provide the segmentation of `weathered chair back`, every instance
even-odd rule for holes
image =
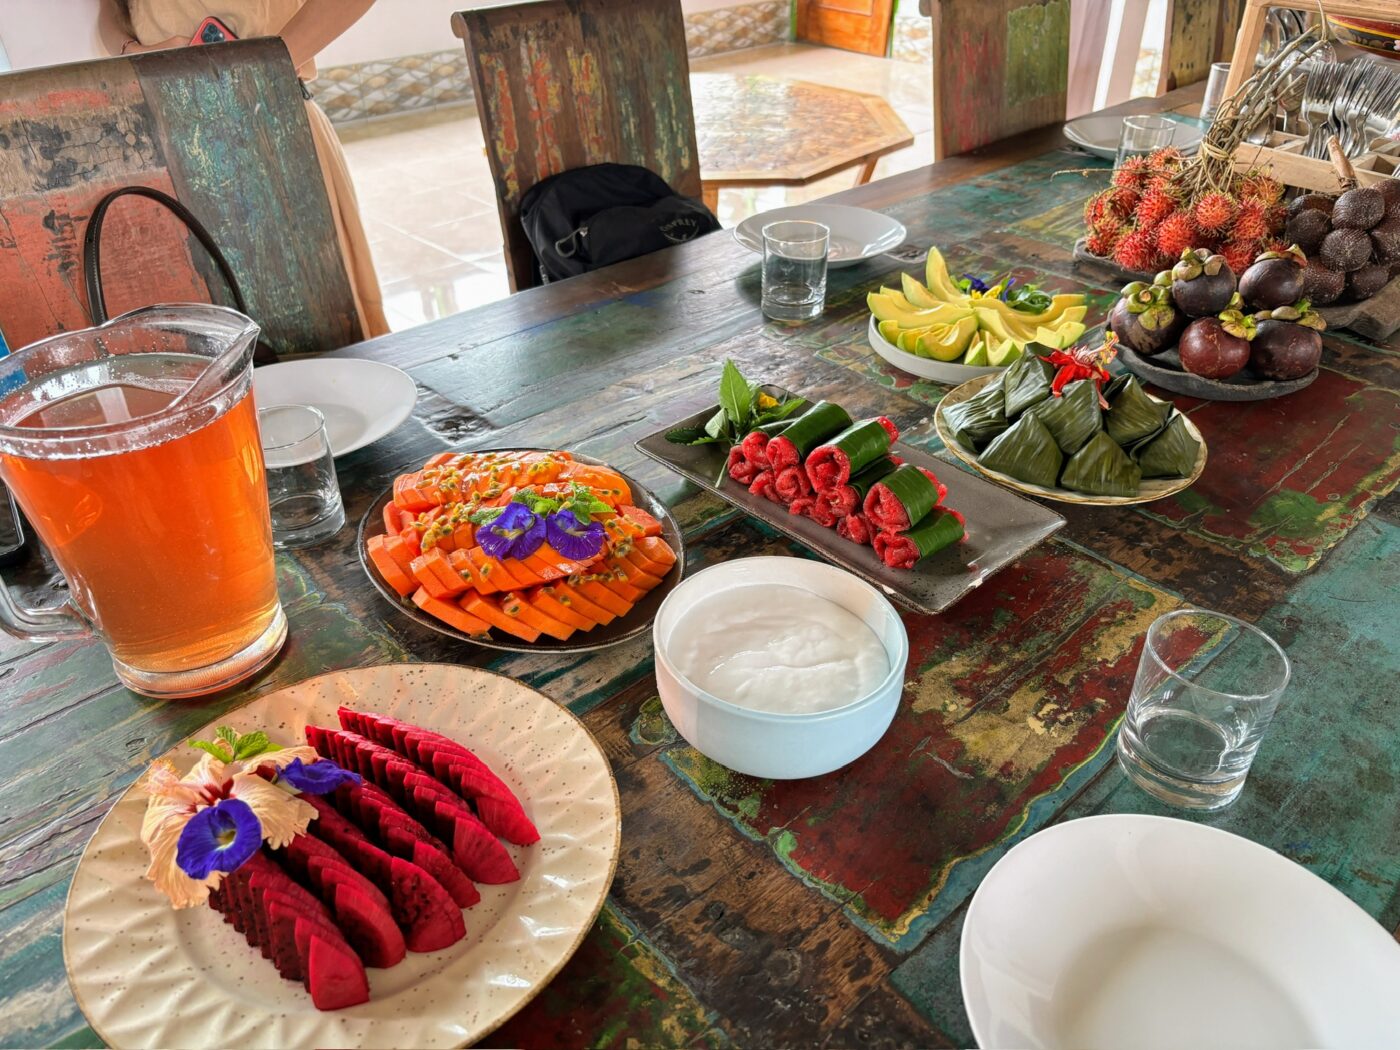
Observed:
[[[0,329],[11,348],[90,324],[81,253],[85,226],[95,204],[112,189],[132,185],[152,186],[177,198],[205,225],[229,261],[266,343],[280,354],[330,351],[362,338],[298,82],[282,42],[268,39],[175,50],[0,74]],[[111,316],[150,303],[177,301],[233,303],[213,263],[179,220],[150,200],[127,196],[114,203],[102,229],[102,270],[105,299]]]
[[[1069,64],[1070,0],[941,0],[933,5],[933,53],[934,159],[960,154],[1019,132],[1065,121]]]
[[[503,230],[506,263],[512,291],[539,285],[538,267],[519,220],[521,198],[534,184],[555,173],[597,163],[632,163],[652,169],[683,195],[699,197],[702,191],[693,115],[685,34],[679,0],[552,0],[459,12],[452,17],[454,31],[465,43]]]
[[[1168,0],[1163,52],[1157,89],[1158,95],[1206,79],[1213,63],[1231,60],[1246,0]],[[1305,0],[1300,0],[1297,6],[1307,7]]]

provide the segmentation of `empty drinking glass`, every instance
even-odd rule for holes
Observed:
[[[1115,165],[1121,167],[1130,157],[1147,155],[1159,148],[1171,145],[1177,125],[1174,121],[1159,115],[1124,116]]]
[[[1224,614],[1200,609],[1183,609],[1160,616],[1149,628],[1125,718],[1117,739],[1117,761],[1130,779],[1159,799],[1189,809],[1215,809],[1228,805],[1238,796],[1290,676],[1290,662],[1278,644],[1254,626]]]
[[[824,307],[830,230],[821,223],[802,220],[783,220],[763,226],[764,257],[762,273],[762,313],[770,319],[792,322],[808,320],[820,315]]]
[[[301,548],[325,540],[339,531],[346,521],[323,414],[311,406],[287,405],[262,409],[258,414],[268,487],[274,546],[279,549]]]
[[[1225,97],[1225,89],[1231,68],[1229,62],[1217,62],[1212,64],[1207,81],[1200,114],[1200,119],[1208,124],[1213,121],[1218,110]]]

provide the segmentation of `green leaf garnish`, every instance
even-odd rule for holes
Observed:
[[[216,741],[191,740],[191,746],[204,752],[225,763],[253,758],[263,754],[281,750],[280,746],[273,744],[265,732],[259,731],[241,735],[229,726],[219,726],[215,731]]]
[[[752,385],[745,379],[731,359],[725,359],[719,386],[719,402],[722,412],[732,423],[737,424],[748,419],[757,397],[757,387]]]
[[[272,743],[265,732],[258,731],[240,736],[234,750],[234,756],[236,760],[244,760],[264,754],[281,750],[279,746]]]
[[[553,499],[547,498],[527,489],[515,495],[514,501],[524,504],[533,512],[539,515],[545,515],[560,509],[560,501]]]
[[[503,512],[503,508],[499,507],[485,507],[473,512],[468,516],[468,520],[475,525],[486,525],[495,521]]]
[[[191,741],[191,746],[207,753],[222,762],[228,762],[232,760],[232,756],[221,743],[216,743],[200,740],[195,741]]]

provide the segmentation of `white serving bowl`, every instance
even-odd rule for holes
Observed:
[[[796,557],[756,557],[729,561],[708,568],[683,580],[660,606],[653,628],[658,689],[666,713],[682,737],[705,756],[737,772],[770,779],[798,779],[825,774],[848,764],[872,748],[890,726],[902,695],[908,655],[908,633],[891,603],[873,587],[852,574],[830,565]],[[783,585],[802,589],[845,608],[866,623],[888,651],[890,672],[872,692],[842,707],[815,713],[779,713],[751,710],[715,697],[687,680],[673,664],[668,653],[671,636],[698,601],[721,589],[738,586]]]

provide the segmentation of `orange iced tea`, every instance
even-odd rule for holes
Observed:
[[[161,428],[159,418],[184,389],[184,384],[114,382],[54,400],[13,422],[20,428],[61,429],[69,435],[126,421],[157,420],[137,443],[94,440],[88,454],[42,459],[0,453],[0,473],[70,583],[74,601],[101,634],[117,661],[145,672],[179,672],[202,668],[233,656],[255,641],[279,615],[268,501],[251,387],[209,404],[208,411]]]

